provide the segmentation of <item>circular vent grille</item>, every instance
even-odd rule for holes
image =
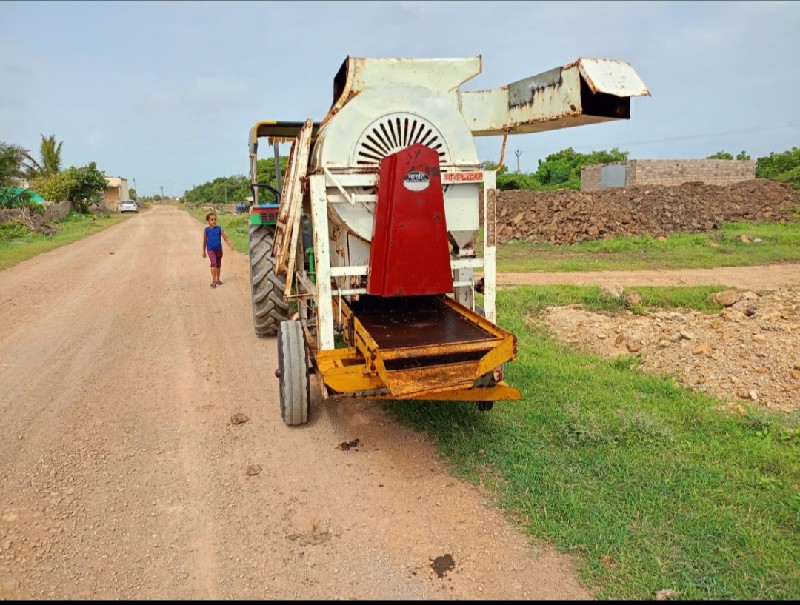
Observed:
[[[360,137],[355,149],[354,165],[359,166],[378,166],[379,162],[385,157],[410,146],[419,143],[437,151],[441,165],[450,164],[450,154],[444,139],[439,130],[430,123],[416,115],[408,113],[395,113],[383,117],[371,124]]]

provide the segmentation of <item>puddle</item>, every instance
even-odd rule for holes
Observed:
[[[436,558],[432,561],[431,566],[439,578],[441,578],[445,576],[447,572],[451,571],[456,566],[453,558],[449,553]]]

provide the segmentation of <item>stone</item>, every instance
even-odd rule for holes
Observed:
[[[626,307],[630,307],[640,305],[642,300],[641,294],[637,292],[633,291],[624,294],[623,300]]]
[[[712,299],[726,307],[732,306],[741,300],[742,296],[740,292],[736,290],[728,290],[719,292],[712,295]]]

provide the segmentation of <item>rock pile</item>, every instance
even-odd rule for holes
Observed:
[[[755,403],[777,411],[794,412],[800,410],[800,289],[793,288],[763,293],[733,290],[718,293],[715,297],[725,308],[715,314],[682,309],[650,312],[643,315],[625,313],[593,313],[576,305],[544,309],[537,317],[543,321],[557,340],[573,348],[606,357],[631,354],[641,358],[641,371],[672,376],[685,387],[710,393],[725,400],[732,406]]]
[[[615,236],[644,235],[663,237],[676,232],[706,232],[718,228],[722,223],[738,221],[800,221],[800,191],[766,179],[755,179],[725,186],[713,185],[695,181],[676,186],[640,186],[623,189],[610,189],[598,192],[582,192],[571,190],[544,192],[523,190],[501,191],[498,195],[498,238],[501,243],[516,240],[564,244],[601,239]]]

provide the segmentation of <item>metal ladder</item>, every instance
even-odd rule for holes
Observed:
[[[309,157],[314,123],[312,119],[307,119],[292,145],[286,174],[283,182],[281,202],[276,224],[272,250],[272,255],[275,259],[275,274],[286,276],[285,298],[289,296],[293,283],[296,258],[297,240],[300,229],[300,224],[303,194],[302,181],[307,175]]]

